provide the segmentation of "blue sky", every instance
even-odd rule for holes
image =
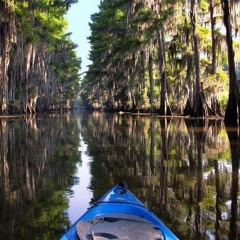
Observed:
[[[90,18],[91,14],[98,12],[98,7],[100,4],[100,0],[79,0],[78,4],[73,4],[69,10],[66,16],[66,19],[67,17],[69,23],[68,32],[72,32],[71,38],[74,43],[78,44],[77,54],[82,60],[82,67],[81,72],[83,72],[87,70],[87,65],[91,64],[88,58],[90,47],[90,46],[88,42],[87,37],[90,36],[90,30],[88,24],[90,22]]]

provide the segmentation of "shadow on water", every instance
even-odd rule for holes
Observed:
[[[68,197],[78,194],[71,191],[72,186],[78,184],[74,176],[76,172],[76,165],[81,159],[79,148],[79,135],[87,146],[87,153],[91,158],[90,167],[91,181],[89,187],[93,194],[92,203],[100,198],[103,194],[120,181],[124,180],[128,183],[130,190],[158,216],[162,219],[171,230],[181,239],[240,239],[239,232],[240,219],[239,202],[239,172],[240,148],[239,131],[235,129],[226,129],[221,120],[195,120],[179,118],[162,118],[155,116],[148,116],[109,114],[97,112],[86,112],[72,115],[47,116],[34,118],[15,120],[0,120],[0,195],[0,235],[7,239],[57,239],[68,226],[69,222],[66,213],[68,207]],[[80,183],[85,180],[80,177]]]
[[[230,223],[230,228],[229,239],[240,239],[240,226],[239,207],[240,203],[239,192],[240,191],[239,186],[239,174],[240,154],[240,129],[227,128],[228,138],[229,136],[230,145],[232,160],[232,174],[231,195],[231,202]]]

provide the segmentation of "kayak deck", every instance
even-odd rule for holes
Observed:
[[[156,240],[165,240],[161,231],[158,227],[147,220],[146,219],[128,214],[105,214],[94,218],[92,220],[82,221],[78,222],[77,227],[77,233],[80,240],[106,240],[110,239],[115,240],[136,240],[134,239],[143,240],[149,239]]]
[[[126,183],[122,182],[110,190],[94,204],[80,217],[62,237],[61,240],[134,240],[178,240],[178,239],[165,224],[140,201],[132,192],[128,190]]]

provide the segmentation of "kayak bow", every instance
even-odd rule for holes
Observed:
[[[125,182],[121,182],[109,191],[84,213],[71,227],[60,240],[91,240],[89,239],[98,240],[116,239],[127,240],[139,239],[146,240],[150,239],[161,240],[176,240],[178,239],[164,223],[153,213],[127,188],[127,184]]]

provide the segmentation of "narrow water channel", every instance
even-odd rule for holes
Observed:
[[[87,148],[87,146],[84,142],[80,134],[80,143],[79,149],[80,153],[81,163],[77,163],[76,168],[77,166],[77,171],[75,175],[76,178],[79,179],[79,182],[71,188],[73,195],[69,197],[69,203],[68,216],[71,223],[72,224],[83,214],[90,205],[91,200],[93,196],[92,197],[92,192],[90,189],[90,182],[91,178],[90,171],[90,163],[92,160],[91,156],[89,156]]]

